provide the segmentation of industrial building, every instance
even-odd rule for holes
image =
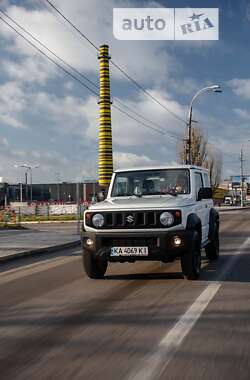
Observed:
[[[90,202],[99,190],[98,180],[94,180],[92,181],[86,181],[79,183],[67,182],[57,183],[33,184],[32,189],[30,184],[3,184],[2,195],[2,203],[4,202],[4,198],[7,203],[19,201],[30,202],[31,200],[37,202],[53,202],[72,203],[76,203],[77,199],[81,202]]]

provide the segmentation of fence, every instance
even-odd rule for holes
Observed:
[[[4,226],[17,224],[20,225],[24,222],[29,222],[54,221],[78,221],[82,220],[84,211],[88,207],[87,203],[76,204],[72,204],[54,203],[55,204],[47,203],[41,203],[43,204],[35,203],[30,204],[26,203],[19,203],[17,202],[12,204],[6,208],[0,211],[0,225],[4,225]]]

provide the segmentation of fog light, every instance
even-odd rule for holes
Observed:
[[[86,238],[86,245],[91,246],[93,246],[94,242],[92,239],[88,238],[87,240]]]
[[[182,241],[180,237],[177,236],[173,238],[173,242],[176,247],[179,247],[181,245]]]

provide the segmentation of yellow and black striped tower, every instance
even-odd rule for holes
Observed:
[[[102,45],[99,50],[100,70],[100,97],[99,101],[100,109],[100,115],[99,138],[99,185],[103,188],[107,188],[109,185],[112,176],[113,170],[112,138],[111,117],[111,108],[110,87],[109,64],[109,49],[108,45]]]

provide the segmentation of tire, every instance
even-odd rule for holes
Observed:
[[[215,224],[214,229],[213,235],[211,240],[209,244],[205,247],[206,256],[208,260],[213,261],[218,259],[219,257],[219,230],[217,224]]]
[[[108,264],[107,261],[99,260],[93,257],[93,254],[87,250],[86,249],[83,253],[83,264],[85,271],[89,278],[94,279],[99,279],[103,278],[106,272]]]
[[[184,253],[181,257],[181,266],[184,277],[189,280],[197,280],[199,277],[201,266],[201,254],[200,239],[199,234],[195,231],[193,235],[193,239],[190,245],[190,247],[189,251]]]

